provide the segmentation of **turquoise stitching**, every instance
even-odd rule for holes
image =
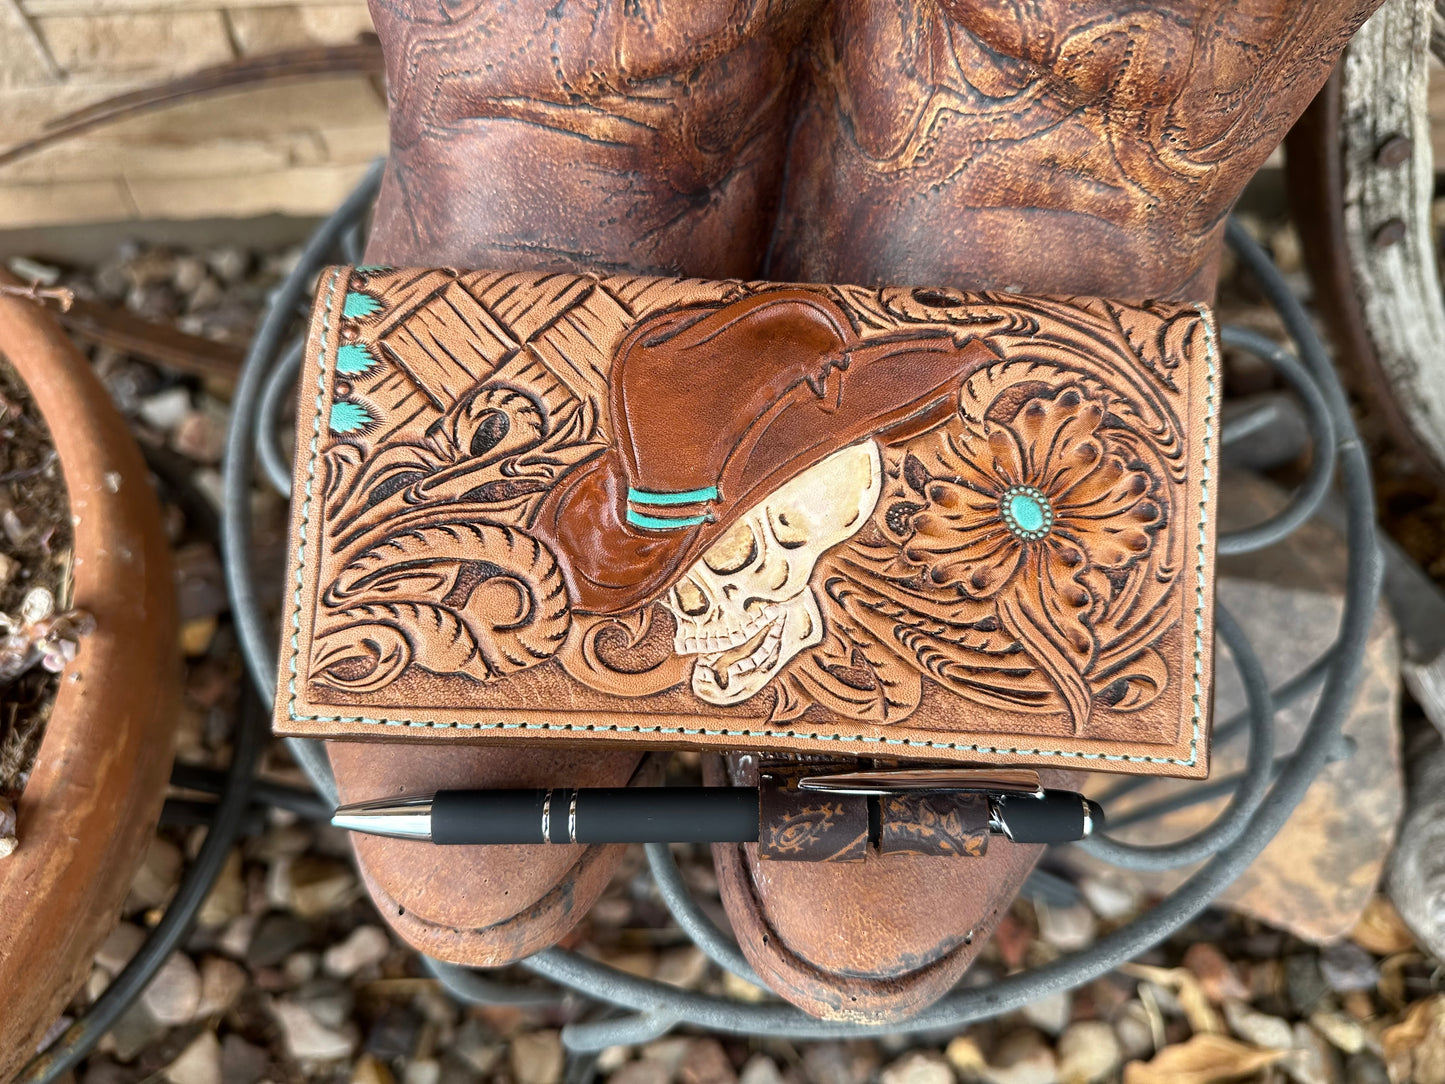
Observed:
[[[675,505],[714,500],[719,494],[716,486],[671,493],[657,493],[629,488],[627,498],[629,502],[651,505]]]
[[[706,515],[675,518],[659,518],[638,513],[629,508],[626,513],[626,518],[629,523],[646,528],[664,530],[695,526],[710,521],[711,517]]]
[[[297,553],[289,684],[288,716],[292,722],[327,722],[443,729],[546,731],[740,737],[768,740],[797,739],[864,745],[934,748],[1003,756],[1037,756],[1077,760],[1194,766],[1203,715],[1204,592],[1209,484],[1213,446],[1217,372],[1214,326],[1203,305],[1195,307],[1206,327],[1206,410],[1196,565],[1196,596],[1192,731],[1188,759],[1028,748],[987,746],[974,743],[951,742],[769,730],[727,729],[602,724],[397,720],[359,716],[297,715],[295,710],[304,556],[325,386],[325,345],[337,268],[328,284],[328,297],[320,332],[316,406]]]
[[[291,642],[292,651],[288,666],[288,713],[293,720],[300,721],[295,712],[297,665],[300,651],[299,638],[304,582],[305,554],[316,463],[318,454],[326,387],[326,346],[335,294],[336,281],[343,269],[334,268],[325,290],[326,302],[323,310],[318,342],[316,394],[308,461],[296,562],[296,576]]]

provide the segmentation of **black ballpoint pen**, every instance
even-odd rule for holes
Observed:
[[[744,787],[627,788],[442,791],[435,794],[376,800],[339,807],[331,824],[353,831],[446,844],[504,844],[672,842],[756,842],[760,831],[759,789]],[[984,793],[989,801],[990,830],[1021,843],[1063,843],[1085,838],[1103,823],[1098,805],[1071,791],[1041,790],[1023,791],[951,790],[953,794]]]

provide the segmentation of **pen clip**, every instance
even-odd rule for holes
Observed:
[[[930,793],[968,792],[992,795],[1042,795],[1044,791],[1037,772],[1031,769],[947,768],[924,768],[849,772],[802,777],[797,783],[800,790],[858,796],[890,796],[911,793]]]

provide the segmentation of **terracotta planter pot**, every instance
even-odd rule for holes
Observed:
[[[180,673],[175,602],[169,553],[144,459],[108,395],[56,321],[33,302],[0,297],[0,352],[14,365],[47,420],[66,482],[74,523],[74,605],[93,613],[97,625],[65,672],[31,777],[18,807],[19,849],[0,863],[0,990],[7,992],[0,1016],[0,1080],[7,1079],[33,1055],[37,1042],[87,975],[93,954],[113,925],[160,812],[172,759]]]

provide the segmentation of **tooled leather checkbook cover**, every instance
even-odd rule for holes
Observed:
[[[871,288],[378,267],[337,268],[322,273],[300,386],[291,550],[275,729],[282,734],[345,738],[734,748],[980,763],[1015,763],[1202,777],[1207,767],[1218,362],[1210,316],[1200,307],[910,288]]]

